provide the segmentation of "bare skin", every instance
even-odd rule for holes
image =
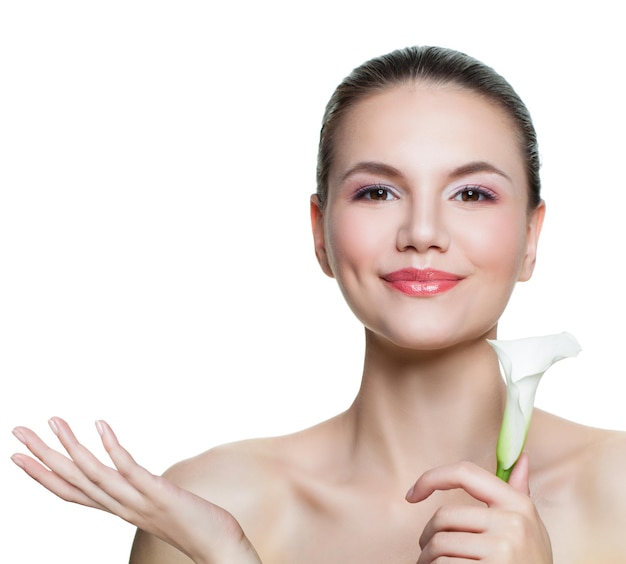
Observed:
[[[162,480],[137,466],[129,459],[120,464],[117,454],[114,459],[123,477],[121,489],[130,489],[128,498],[112,504],[106,499],[117,488],[108,473],[115,473],[92,459],[85,465],[80,445],[62,438],[69,428],[57,419],[61,440],[83,471],[71,467],[71,478],[63,467],[74,466],[41,443],[29,429],[17,428],[21,439],[53,472],[21,454],[13,458],[34,478],[61,498],[112,512],[153,533],[138,529],[130,564],[224,563],[267,564],[320,562],[409,563],[422,562],[422,549],[438,518],[440,507],[484,508],[484,504],[462,490],[436,492],[425,500],[410,505],[405,499],[407,485],[415,480],[402,478],[401,465],[378,457],[376,452],[362,453],[353,423],[358,420],[358,400],[347,412],[316,426],[292,435],[225,445],[178,464],[166,473],[167,482],[154,485],[149,482]],[[475,443],[484,445],[479,455],[486,467],[454,464],[428,470],[429,486],[418,480],[417,497],[426,496],[432,487],[446,489],[452,484],[473,491],[469,486],[481,481],[485,493],[506,487],[518,508],[525,498],[531,500],[550,537],[555,564],[623,563],[626,551],[623,529],[626,522],[626,496],[618,471],[626,462],[626,434],[584,427],[536,409],[527,445],[528,456],[520,460],[507,486],[494,476],[493,447],[486,438]],[[480,561],[532,563],[542,562],[525,551],[521,557]],[[104,443],[111,454],[120,449],[105,426]],[[184,537],[199,532],[202,537],[196,553]],[[530,499],[524,493],[530,461]],[[133,473],[137,478],[137,491],[128,485]],[[139,491],[147,497],[140,504],[134,499]],[[424,465],[416,460],[416,475]],[[481,521],[475,514],[470,516],[474,524]]]
[[[107,468],[82,447],[64,421],[55,418],[53,426],[70,459],[49,448],[30,430],[18,427],[17,436],[46,468],[25,454],[13,458],[32,477],[61,498],[114,513],[139,527],[130,564],[288,564],[299,563],[430,564],[435,563],[534,564],[621,563],[626,562],[626,489],[619,471],[626,466],[626,434],[580,426],[536,410],[525,451],[507,484],[495,476],[495,448],[504,406],[505,391],[496,356],[485,340],[497,337],[497,322],[516,283],[531,278],[545,205],[528,210],[528,187],[517,138],[506,115],[483,98],[455,87],[409,84],[393,88],[359,102],[344,119],[329,180],[329,200],[323,207],[315,195],[310,202],[315,251],[323,271],[336,278],[348,303],[365,327],[366,349],[361,388],[347,411],[314,427],[289,436],[247,441],[216,448],[172,467],[162,479],[137,466],[104,423],[99,424],[103,442],[117,469]],[[390,272],[430,271],[425,290],[416,282],[395,284]]]
[[[420,537],[440,505],[485,506],[461,489],[437,492],[422,502],[411,504],[405,500],[406,491],[425,470],[459,462],[458,451],[484,471],[488,489],[501,484],[491,474],[496,470],[493,450],[500,417],[501,400],[494,402],[491,394],[485,399],[485,410],[470,408],[463,413],[461,393],[455,410],[441,415],[443,421],[456,421],[458,425],[447,425],[444,432],[433,437],[432,427],[421,431],[419,416],[407,416],[406,389],[396,388],[390,411],[371,421],[363,437],[359,431],[362,407],[375,392],[366,383],[355,402],[345,413],[310,429],[285,437],[249,441],[220,447],[175,466],[165,474],[169,479],[228,509],[239,521],[264,563],[343,563],[347,562],[415,564],[420,556]],[[624,562],[626,542],[622,531],[626,522],[626,494],[618,470],[626,463],[626,434],[584,427],[536,410],[527,444],[530,496],[549,534],[555,563]],[[188,562],[184,557],[178,560],[165,544],[139,531],[135,544],[132,564]],[[466,429],[483,429],[475,441],[468,441]],[[528,555],[518,562],[539,562]],[[403,412],[401,423],[391,413]]]
[[[229,510],[236,517],[265,563],[395,562],[399,563],[458,562],[530,563],[623,562],[626,558],[626,490],[614,470],[626,463],[626,438],[621,434],[585,428],[538,411],[527,444],[528,454],[508,486],[495,477],[494,449],[504,404],[504,389],[497,362],[485,339],[496,337],[496,323],[516,282],[531,278],[545,206],[528,212],[527,181],[508,118],[482,99],[459,89],[407,84],[361,101],[351,110],[338,134],[326,205],[312,197],[311,216],[316,254],[324,273],[336,278],[348,303],[365,326],[366,350],[361,388],[352,406],[340,416],[293,436],[229,445],[173,467],[166,476]],[[463,280],[453,291],[424,299],[409,297],[385,284],[386,273],[409,266],[437,268],[458,274]],[[490,188],[472,203],[464,196],[467,189]],[[135,555],[153,543],[140,532],[135,547]],[[158,547],[145,558],[135,557],[133,564],[157,562]],[[418,479],[415,489],[405,500],[406,490]]]

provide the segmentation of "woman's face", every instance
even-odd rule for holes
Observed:
[[[495,336],[495,327],[517,281],[529,279],[535,262],[536,245],[544,210],[543,205],[528,214],[528,188],[522,157],[512,123],[504,111],[474,93],[454,86],[435,86],[412,83],[388,89],[363,100],[350,110],[337,132],[333,167],[330,171],[328,198],[323,210],[312,197],[312,221],[317,256],[325,272],[335,277],[351,309],[371,333],[403,347],[435,350],[471,339]]]

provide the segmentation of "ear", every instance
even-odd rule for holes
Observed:
[[[536,261],[538,242],[545,215],[546,207],[545,202],[542,200],[538,206],[529,215],[527,230],[526,249],[518,281],[526,281],[530,279],[532,275]]]
[[[310,205],[311,223],[314,242],[315,253],[318,261],[324,273],[331,277],[335,277],[329,263],[326,248],[324,225],[324,212],[317,194],[312,194],[310,201]]]

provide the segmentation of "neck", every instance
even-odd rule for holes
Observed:
[[[500,374],[497,357],[484,338],[442,351],[415,352],[396,348],[367,333],[364,371],[361,388],[352,406],[345,414],[353,440],[355,457],[364,459],[365,467],[381,469],[388,477],[390,473],[405,481],[408,474],[414,479],[416,474],[438,465],[466,460],[471,461],[490,469],[495,469],[495,448],[505,401],[505,388]]]

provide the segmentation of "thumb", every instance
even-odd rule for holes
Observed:
[[[508,484],[518,491],[526,495],[530,495],[529,484],[529,461],[527,453],[522,453],[515,465],[510,475]]]

